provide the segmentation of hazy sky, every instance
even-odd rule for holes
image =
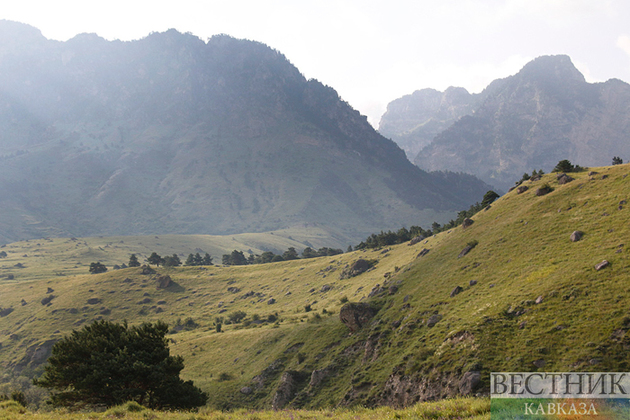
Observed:
[[[430,87],[442,90],[451,85],[464,87],[473,92],[479,92],[492,80],[516,73],[526,62],[540,55],[568,54],[590,83],[614,78],[630,81],[630,0],[624,0],[339,0],[151,0],[52,0],[39,1],[1,1],[0,18],[27,23],[38,28],[49,39],[66,40],[80,33],[95,33],[107,39],[131,40],[172,28],[196,35],[205,40],[218,32],[262,42],[280,51],[308,78],[315,78],[337,90],[340,96],[363,114],[376,126],[389,101],[419,89]]]

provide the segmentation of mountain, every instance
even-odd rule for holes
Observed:
[[[432,89],[424,89],[416,91],[410,95],[406,95],[389,103],[386,112],[381,118],[378,131],[384,136],[393,140],[404,150],[408,158],[413,161],[420,151],[430,143],[434,137],[449,127],[461,117],[472,114],[474,110],[480,101],[481,95],[471,94],[464,88],[451,87],[442,92]]]
[[[474,174],[494,186],[506,190],[526,172],[541,169],[549,171],[561,160],[567,159],[582,166],[597,166],[609,164],[614,156],[630,157],[630,84],[614,79],[601,83],[589,84],[574,66],[568,56],[542,56],[525,65],[520,72],[507,78],[493,81],[479,96],[480,102],[470,114],[464,115],[434,137],[431,143],[422,149],[413,161],[424,170],[439,170],[446,169]],[[426,120],[425,113],[418,113],[417,124]],[[399,117],[387,116],[390,121]]]
[[[0,241],[39,237],[170,233],[221,234],[270,231],[295,227],[327,229],[338,242],[353,243],[376,230],[431,223],[435,218],[444,220],[481,198],[489,186],[465,174],[426,173],[408,162],[399,146],[375,132],[364,117],[340,99],[334,90],[314,80],[308,80],[280,53],[258,42],[215,36],[206,43],[195,36],[171,30],[131,42],[107,41],[94,34],[81,34],[64,43],[45,39],[36,28],[3,20],[0,30]]]
[[[185,241],[178,238],[54,238],[15,243],[1,247],[0,266],[4,273],[16,274],[14,280],[0,278],[0,365],[5,389],[28,387],[31,377],[39,375],[53,343],[69,333],[99,319],[136,324],[160,320],[172,326],[169,342],[172,354],[184,356],[186,369],[181,374],[209,393],[211,407],[227,409],[283,407],[400,406],[458,395],[489,394],[490,372],[626,372],[630,364],[630,324],[628,297],[630,215],[628,183],[630,165],[624,164],[571,174],[576,179],[562,185],[554,173],[535,181],[524,181],[527,191],[512,190],[472,217],[473,222],[424,239],[378,249],[360,250],[339,255],[248,266],[158,267],[153,275],[138,267],[111,271],[112,265],[132,251],[147,256],[155,249],[164,255],[189,251],[187,247],[212,245],[206,238]],[[104,274],[88,275],[88,266],[98,258],[110,268]],[[553,191],[539,197],[536,191],[547,184]],[[26,395],[42,399],[33,388]]]

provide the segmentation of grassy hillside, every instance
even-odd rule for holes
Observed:
[[[578,173],[567,185],[559,185],[554,173],[524,184],[530,188],[522,194],[512,191],[475,216],[472,226],[444,232],[413,245],[403,244],[384,249],[348,253],[336,256],[244,267],[196,267],[158,270],[176,282],[166,289],[156,289],[156,275],[142,275],[140,269],[123,269],[97,275],[36,276],[1,282],[0,350],[1,368],[20,376],[38,374],[50,343],[74,329],[99,318],[134,322],[163,320],[182,329],[171,334],[173,353],[184,355],[186,367],[182,375],[210,393],[213,408],[270,408],[284,373],[290,374],[296,384],[289,398],[289,406],[308,408],[353,405],[410,405],[420,400],[487,391],[490,371],[626,371],[629,367],[626,332],[630,327],[630,315],[626,302],[630,266],[625,241],[629,234],[628,165],[594,169],[598,174]],[[338,318],[345,300],[370,302],[379,312],[363,328],[353,334]],[[341,279],[340,273],[360,258],[373,262],[373,269],[355,277]],[[248,314],[243,323],[226,325],[224,320],[236,310]],[[541,197],[534,193],[545,183],[555,190]],[[568,238],[576,229],[585,232],[581,241],[573,242]],[[50,265],[61,264],[64,252],[53,258],[51,250]],[[216,317],[223,317],[223,332],[215,332]],[[458,257],[468,243],[478,243],[468,254]],[[611,264],[598,272],[594,266],[605,259]],[[81,259],[84,273],[94,255]],[[43,306],[41,300],[52,294],[56,297]],[[480,383],[469,380],[480,371]],[[115,252],[111,245],[98,253]],[[460,294],[449,295],[459,285]]]

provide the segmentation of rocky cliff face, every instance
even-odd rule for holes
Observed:
[[[589,84],[567,56],[545,56],[528,63],[517,75],[494,81],[478,97],[479,102],[468,113],[434,136],[431,143],[422,148],[413,161],[424,170],[452,170],[473,174],[505,191],[526,172],[541,169],[548,172],[561,160],[566,159],[582,166],[610,165],[613,156],[630,156],[630,85],[615,79],[603,83]],[[426,118],[421,112],[415,121],[422,122]],[[393,114],[387,119],[395,120]],[[397,142],[399,137],[391,136]]]
[[[379,132],[394,141],[406,152],[408,159],[413,160],[418,153],[431,142],[436,135],[445,130],[456,121],[463,116],[471,114],[481,98],[479,95],[470,94],[463,88],[450,87],[444,93],[433,89],[423,89],[391,102],[387,108],[387,112],[382,116],[379,126]]]
[[[1,20],[0,35],[0,241],[47,236],[79,236],[120,234],[257,232],[289,227],[319,225],[351,243],[374,231],[413,224],[428,224],[476,201],[490,187],[471,177],[458,175],[457,188],[444,184],[444,177],[431,175],[408,162],[400,148],[374,131],[365,118],[340,99],[335,91],[314,80],[308,80],[280,53],[260,43],[218,36],[206,41],[171,30],[131,42],[107,41],[93,34],[81,34],[66,42],[47,41],[36,28]]]

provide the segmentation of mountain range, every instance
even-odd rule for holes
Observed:
[[[380,132],[395,140],[404,148],[414,163],[425,170],[451,170],[472,174],[505,191],[526,172],[542,169],[548,172],[561,160],[567,159],[582,166],[599,166],[609,164],[614,156],[630,158],[630,85],[618,79],[611,79],[604,83],[588,83],[566,55],[539,57],[526,65],[516,75],[493,81],[481,94],[470,94],[462,88],[449,88],[443,93],[432,90],[423,90],[391,102],[380,123]]]
[[[452,173],[427,173],[409,163],[400,147],[375,131],[364,117],[342,100],[334,90],[315,80],[307,80],[281,53],[258,43],[219,35],[205,42],[194,36],[171,30],[132,42],[107,41],[93,34],[81,34],[63,43],[46,39],[35,27],[2,20],[0,32],[0,242],[35,237],[170,233],[221,234],[270,231],[294,227],[327,229],[335,242],[354,243],[375,231],[444,220],[481,198],[490,187],[472,176]]]

